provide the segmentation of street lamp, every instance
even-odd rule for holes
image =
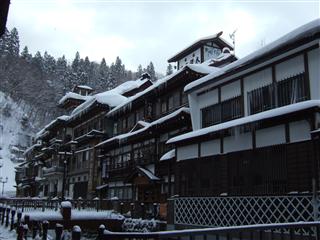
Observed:
[[[2,177],[0,177],[0,181],[2,184],[2,197],[4,193],[4,187],[5,183],[9,182],[8,181],[8,177],[4,178],[6,179],[4,181]]]

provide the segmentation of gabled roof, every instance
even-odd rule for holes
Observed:
[[[68,100],[72,100],[79,101],[80,103],[85,101],[93,97],[91,96],[87,96],[81,95],[77,93],[73,92],[69,92],[67,93],[59,100],[58,105],[59,106],[63,106]]]
[[[218,46],[222,48],[227,47],[231,49],[233,49],[232,45],[231,45],[223,39],[219,36],[221,36],[223,32],[222,31],[218,33],[213,35],[202,38],[196,41],[181,51],[175,54],[175,55],[168,59],[168,62],[173,62],[177,61],[182,58],[191,53],[197,49],[204,44],[210,42],[214,41]]]
[[[153,174],[150,170],[143,168],[144,167],[137,166],[134,172],[133,172],[127,177],[126,182],[130,181],[132,179],[139,174],[146,177],[149,181],[153,182],[154,181],[161,181],[161,179]]]
[[[191,91],[192,89],[204,87],[205,85],[219,80],[229,74],[231,75],[236,71],[243,69],[268,56],[272,56],[272,54],[279,54],[279,51],[286,48],[290,45],[295,43],[301,40],[316,36],[318,34],[319,38],[320,28],[320,19],[317,19],[300,27],[285,35],[277,40],[254,52],[250,54],[245,57],[223,67],[218,71],[216,71],[188,84],[184,89],[187,92]]]

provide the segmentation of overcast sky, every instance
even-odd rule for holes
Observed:
[[[320,17],[319,1],[253,1],[216,1],[144,0],[133,1],[87,0],[11,0],[8,22],[8,28],[17,27],[20,35],[21,47],[27,45],[31,53],[47,51],[57,58],[65,54],[68,60],[72,61],[76,52],[80,52],[81,57],[89,56],[90,60],[100,62],[103,56],[109,64],[115,60],[116,56],[120,56],[127,68],[135,71],[139,63],[145,66],[152,60],[158,72],[165,72],[168,58],[197,39],[223,31],[223,37],[229,41],[229,34],[236,29],[236,55],[242,57],[301,25]]]

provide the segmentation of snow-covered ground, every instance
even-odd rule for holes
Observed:
[[[29,136],[33,133],[33,128],[28,121],[28,116],[24,113],[24,109],[16,103],[10,98],[0,91],[0,164],[3,164],[0,171],[0,176],[4,179],[8,176],[8,183],[5,184],[5,191],[7,194],[11,194],[15,193],[15,171],[14,167],[18,164],[11,161],[12,155],[10,148],[12,149],[12,146],[17,146],[26,147],[30,144],[29,141],[31,140]],[[2,184],[0,184],[0,195],[2,190]]]

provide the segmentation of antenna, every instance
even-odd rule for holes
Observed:
[[[230,34],[229,35],[229,36],[232,41],[234,48],[234,54],[235,52],[235,35],[237,31],[237,29],[236,29]]]

